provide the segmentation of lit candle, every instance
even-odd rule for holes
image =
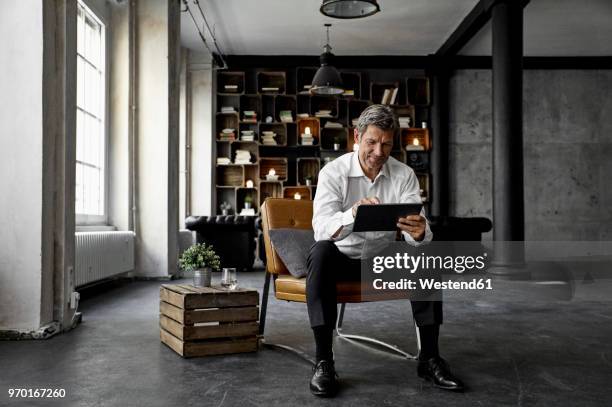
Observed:
[[[274,176],[276,173],[274,169],[272,169],[274,168],[270,169],[268,175]]]
[[[306,135],[310,135],[311,134],[311,130],[310,127],[306,126],[308,127],[305,127],[305,133]]]
[[[412,142],[412,144],[406,145],[405,149],[408,151],[421,151],[425,150],[424,146],[420,145],[418,138],[415,137]]]
[[[299,200],[301,199],[301,194],[300,196],[299,192],[296,192],[294,196],[294,199]]]
[[[246,183],[246,187],[249,188],[253,188],[254,186],[254,184],[252,180],[247,180]]]

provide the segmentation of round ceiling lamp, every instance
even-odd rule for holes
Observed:
[[[310,91],[312,94],[325,95],[338,95],[344,93],[343,84],[340,74],[334,66],[330,65],[334,56],[331,52],[331,47],[329,43],[329,28],[332,24],[325,24],[327,31],[327,42],[324,47],[324,51],[320,58],[321,65],[314,76]]]
[[[376,0],[323,0],[320,10],[321,13],[329,17],[335,18],[346,19],[363,18],[374,14],[380,11],[380,6],[378,5]]]

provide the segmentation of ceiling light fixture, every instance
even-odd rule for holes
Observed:
[[[363,18],[374,14],[380,11],[380,6],[378,5],[376,0],[323,0],[320,10],[321,13],[329,17],[335,18],[346,19]]]
[[[320,60],[321,65],[314,76],[310,92],[314,94],[325,95],[338,95],[344,92],[342,80],[339,73],[335,67],[331,66],[331,63],[334,56],[331,52],[331,47],[329,43],[329,29],[332,24],[324,24],[327,30],[327,41],[322,55],[321,53]]]

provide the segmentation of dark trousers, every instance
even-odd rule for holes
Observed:
[[[318,241],[311,247],[307,262],[308,272],[306,288],[307,306],[310,322],[312,328],[322,326],[335,327],[337,316],[337,300],[336,281],[354,280],[359,281],[361,277],[361,259],[352,259],[343,254],[332,241]],[[411,301],[413,316],[417,326],[438,325],[442,323],[442,301]]]

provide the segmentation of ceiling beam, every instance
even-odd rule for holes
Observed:
[[[474,36],[489,20],[491,16],[491,7],[495,4],[502,1],[519,2],[524,8],[529,2],[529,0],[480,0],[439,49],[435,54],[438,57],[450,57],[456,55]]]

